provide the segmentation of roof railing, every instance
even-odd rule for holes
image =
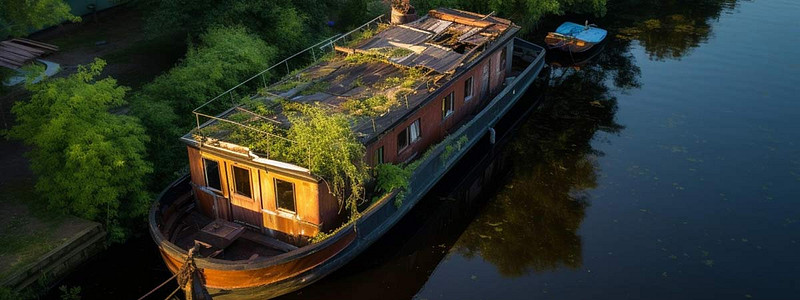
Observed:
[[[293,143],[297,142],[285,137],[261,130],[252,126],[228,119],[222,116],[238,106],[237,102],[243,98],[252,98],[259,94],[259,89],[263,89],[263,94],[275,97],[280,97],[266,90],[272,85],[282,80],[294,70],[300,70],[316,63],[330,53],[335,53],[335,44],[351,41],[351,37],[356,33],[369,29],[383,21],[384,15],[380,15],[366,23],[344,34],[337,34],[327,38],[276,63],[243,81],[204,103],[193,110],[196,121],[196,133],[204,137],[202,128],[214,122],[221,122],[235,125],[264,135],[266,139],[275,138]],[[211,104],[229,99],[231,103],[230,108],[221,113],[215,112],[204,112],[203,109],[208,110]],[[261,119],[273,122],[278,122],[262,116]],[[245,109],[240,109],[251,115],[255,113]]]
[[[207,122],[200,122],[201,117],[211,120],[222,120],[217,116],[212,116],[214,113],[200,113],[200,110],[215,102],[222,101],[229,98],[232,106],[236,106],[237,102],[236,97],[250,97],[256,94],[259,87],[266,89],[272,84],[283,79],[286,75],[291,74],[293,69],[299,69],[315,63],[325,56],[328,53],[335,53],[335,45],[340,42],[347,41],[354,33],[359,32],[379,23],[383,20],[384,15],[380,15],[366,23],[344,34],[338,34],[325,39],[278,62],[225,91],[199,106],[192,111],[196,119],[196,126],[198,130]],[[240,91],[245,88],[256,88],[256,91]],[[273,82],[274,77],[279,80]],[[260,83],[256,82],[260,77]]]

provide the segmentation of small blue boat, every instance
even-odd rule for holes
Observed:
[[[607,31],[589,24],[587,20],[586,25],[582,25],[571,22],[565,22],[558,27],[555,32],[549,32],[544,41],[550,49],[559,49],[565,51],[577,53],[587,51],[595,45],[603,41],[607,35]]]

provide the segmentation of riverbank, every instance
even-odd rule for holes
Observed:
[[[58,281],[67,272],[82,263],[105,246],[105,233],[100,224],[48,210],[35,191],[36,179],[29,166],[30,162],[24,155],[30,148],[17,141],[0,139],[0,208],[0,266],[0,289],[20,290],[26,287],[34,287],[40,292],[45,292],[52,282]],[[109,64],[102,76],[110,76],[118,80],[120,84],[136,88],[171,67],[184,54],[186,47],[182,39],[167,37],[149,39],[142,31],[142,15],[136,10],[122,5],[97,14],[97,19],[85,18],[84,22],[53,27],[31,35],[32,39],[57,45],[62,50],[44,58],[61,65],[62,70],[56,77],[65,76],[74,73],[78,65],[89,63],[96,57],[105,58]],[[0,96],[0,132],[11,128],[15,123],[11,109],[16,101],[27,101],[31,95],[22,87],[18,86],[10,89]]]

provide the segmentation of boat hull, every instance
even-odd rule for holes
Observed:
[[[394,194],[382,198],[365,210],[357,220],[348,224],[324,240],[277,256],[250,261],[226,261],[210,258],[194,258],[196,266],[202,273],[207,290],[216,299],[263,299],[279,296],[302,288],[320,279],[343,266],[357,256],[394,226],[449,170],[473,146],[511,109],[532,83],[544,66],[544,49],[529,42],[516,38],[513,57],[526,61],[524,69],[472,119],[450,136],[455,137],[468,137],[466,142],[455,151],[445,151],[446,142],[432,149],[431,153],[419,166],[409,181],[409,186],[402,202],[395,203]],[[159,197],[150,212],[150,232],[159,248],[163,259],[171,272],[177,273],[187,258],[187,251],[178,247],[165,238],[159,221],[168,219],[170,215],[180,211],[174,199],[180,199],[180,193],[191,193],[187,176],[167,188]]]
[[[572,39],[555,36],[550,34],[545,38],[545,42],[549,49],[556,49],[567,52],[576,53],[580,53],[585,52],[589,50],[598,43],[589,42],[576,39]]]

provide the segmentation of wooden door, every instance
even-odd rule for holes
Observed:
[[[231,214],[233,221],[237,221],[260,229],[262,226],[262,215],[261,211],[259,183],[257,170],[241,164],[231,163],[228,169],[228,185],[230,189]]]
[[[490,88],[490,74],[491,60],[489,59],[483,66],[482,74],[481,91],[481,101],[483,101],[487,100]]]

